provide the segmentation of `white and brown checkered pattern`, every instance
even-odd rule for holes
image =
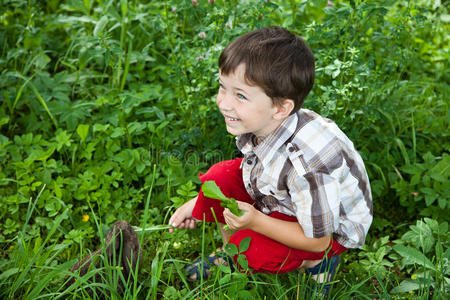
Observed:
[[[266,214],[276,211],[296,217],[308,238],[318,238],[331,234],[342,245],[348,248],[357,248],[363,245],[373,217],[373,210],[371,192],[369,181],[362,159],[347,136],[339,129],[335,123],[307,109],[301,110],[287,118],[281,126],[262,141],[258,146],[255,142],[256,138],[252,133],[237,136],[237,146],[244,155],[241,167],[243,171],[243,178],[247,191],[255,201],[258,208]]]

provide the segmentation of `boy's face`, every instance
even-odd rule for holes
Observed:
[[[228,75],[220,74],[219,80],[220,86],[216,101],[219,108],[225,119],[226,126],[228,132],[235,136],[247,133],[252,133],[261,138],[267,136],[279,126],[284,119],[280,119],[277,115],[279,109],[265,93],[260,87],[248,85],[244,77],[245,71],[245,65],[241,64],[236,68],[235,72]]]

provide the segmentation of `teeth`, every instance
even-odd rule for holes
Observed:
[[[231,118],[227,117],[228,120],[232,121],[236,121],[239,119]]]

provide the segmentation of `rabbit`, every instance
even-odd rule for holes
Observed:
[[[103,261],[98,256],[105,253],[108,260],[109,265],[121,267],[123,277],[127,282],[130,276],[130,281],[133,282],[133,276],[136,276],[137,268],[141,263],[142,257],[141,247],[136,234],[129,223],[123,220],[121,220],[114,223],[112,227],[109,231],[106,237],[105,242],[106,252],[101,248],[89,255],[85,257],[74,265],[70,270],[72,272],[79,271],[79,275],[83,276],[87,273],[89,269],[96,268],[100,268],[104,266]],[[94,277],[93,282],[102,282],[102,278],[108,278],[104,272],[97,272]],[[117,293],[122,294],[124,290],[124,286],[120,277],[118,281]],[[77,278],[73,277],[67,282],[65,287],[67,288],[75,282]],[[102,296],[98,286],[96,288],[98,297],[104,297],[105,293]],[[88,291],[88,292],[92,298],[92,289]],[[109,297],[109,290],[106,293]],[[94,262],[93,266],[90,265]]]

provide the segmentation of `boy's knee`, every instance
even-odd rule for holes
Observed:
[[[230,237],[229,243],[236,245],[239,253],[245,255],[249,265],[249,268],[258,271],[262,268],[261,267],[267,263],[267,253],[264,253],[265,248],[259,234],[249,229],[241,230],[238,231]],[[239,246],[243,239],[248,237],[250,238],[250,245],[246,251],[240,251]],[[235,261],[238,257],[234,257]]]
[[[229,242],[236,245],[239,251],[239,246],[242,240],[247,237],[250,237],[250,244],[248,249],[242,252],[246,257],[249,267],[253,272],[276,273],[280,273],[289,272],[298,268],[299,268],[303,261],[301,258],[293,254],[290,248],[275,241],[263,235],[249,229],[237,231],[234,235],[231,236]],[[234,257],[235,261],[238,257]]]

